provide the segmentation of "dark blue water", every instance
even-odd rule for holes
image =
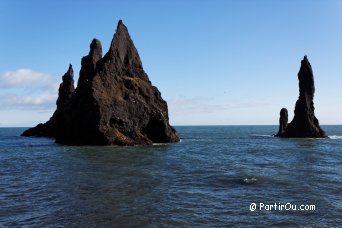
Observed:
[[[77,227],[110,226],[115,227],[130,226],[140,227],[181,226],[185,227],[264,226],[335,227],[342,225],[342,126],[323,126],[332,139],[281,139],[268,136],[278,131],[276,126],[214,126],[209,127],[176,127],[183,141],[177,144],[142,147],[69,147],[54,144],[52,140],[43,138],[27,138],[18,136],[25,129],[15,128],[0,128],[0,226],[30,226]],[[296,205],[315,205],[315,211],[286,210],[260,210],[250,211],[250,203],[269,205],[277,203]]]

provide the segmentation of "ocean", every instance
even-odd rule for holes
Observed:
[[[65,227],[220,227],[238,226],[335,227],[342,225],[342,126],[321,126],[331,138],[325,139],[283,139],[270,136],[278,131],[278,126],[180,126],[176,128],[182,140],[180,143],[163,145],[128,147],[106,146],[81,146],[73,147],[57,145],[53,140],[46,138],[28,138],[19,136],[25,128],[0,128],[0,226]]]

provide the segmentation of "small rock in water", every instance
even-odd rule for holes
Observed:
[[[257,180],[257,179],[253,177],[254,178],[244,178],[243,181],[244,184],[254,184]]]

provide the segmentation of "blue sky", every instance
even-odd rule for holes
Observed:
[[[290,120],[293,116],[294,106],[298,96],[298,84],[297,75],[300,65],[300,61],[306,53],[314,70],[316,86],[315,102],[316,114],[321,124],[342,124],[342,1],[307,1],[303,0],[299,1],[254,1],[250,0],[234,1],[203,1],[151,1],[33,1],[0,0],[0,126],[32,126],[40,122],[45,122],[54,111],[58,85],[69,64],[73,64],[77,81],[81,58],[88,53],[91,40],[96,37],[102,42],[103,50],[107,52],[119,18],[124,21],[139,52],[144,68],[153,84],[157,86],[168,103],[171,123],[175,125],[218,124],[278,124],[279,112],[282,107],[288,108]]]

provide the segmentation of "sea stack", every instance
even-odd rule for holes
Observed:
[[[282,108],[280,112],[279,125],[279,130],[276,136],[282,136],[284,133],[287,127],[288,123],[288,110],[286,108]]]
[[[283,108],[280,113],[280,125],[278,134],[276,136],[288,138],[322,138],[327,137],[324,131],[320,128],[318,119],[315,116],[314,110],[315,110],[313,101],[315,92],[314,79],[312,68],[307,56],[305,56],[301,62],[301,66],[298,74],[299,86],[299,97],[296,103],[294,113],[294,117],[292,121],[287,125],[287,110]]]
[[[68,71],[64,76],[59,91],[59,96],[57,102],[57,109],[48,122],[26,130],[22,136],[53,137],[59,143],[69,145],[150,145],[154,143],[163,143],[178,142],[179,138],[175,130],[169,123],[167,103],[162,99],[161,94],[157,88],[153,86],[143,68],[141,60],[125,25],[120,19],[108,52],[102,58],[102,47],[100,41],[96,39],[91,42],[89,54],[81,59],[81,68],[77,88],[73,88],[73,76],[71,64]]]

